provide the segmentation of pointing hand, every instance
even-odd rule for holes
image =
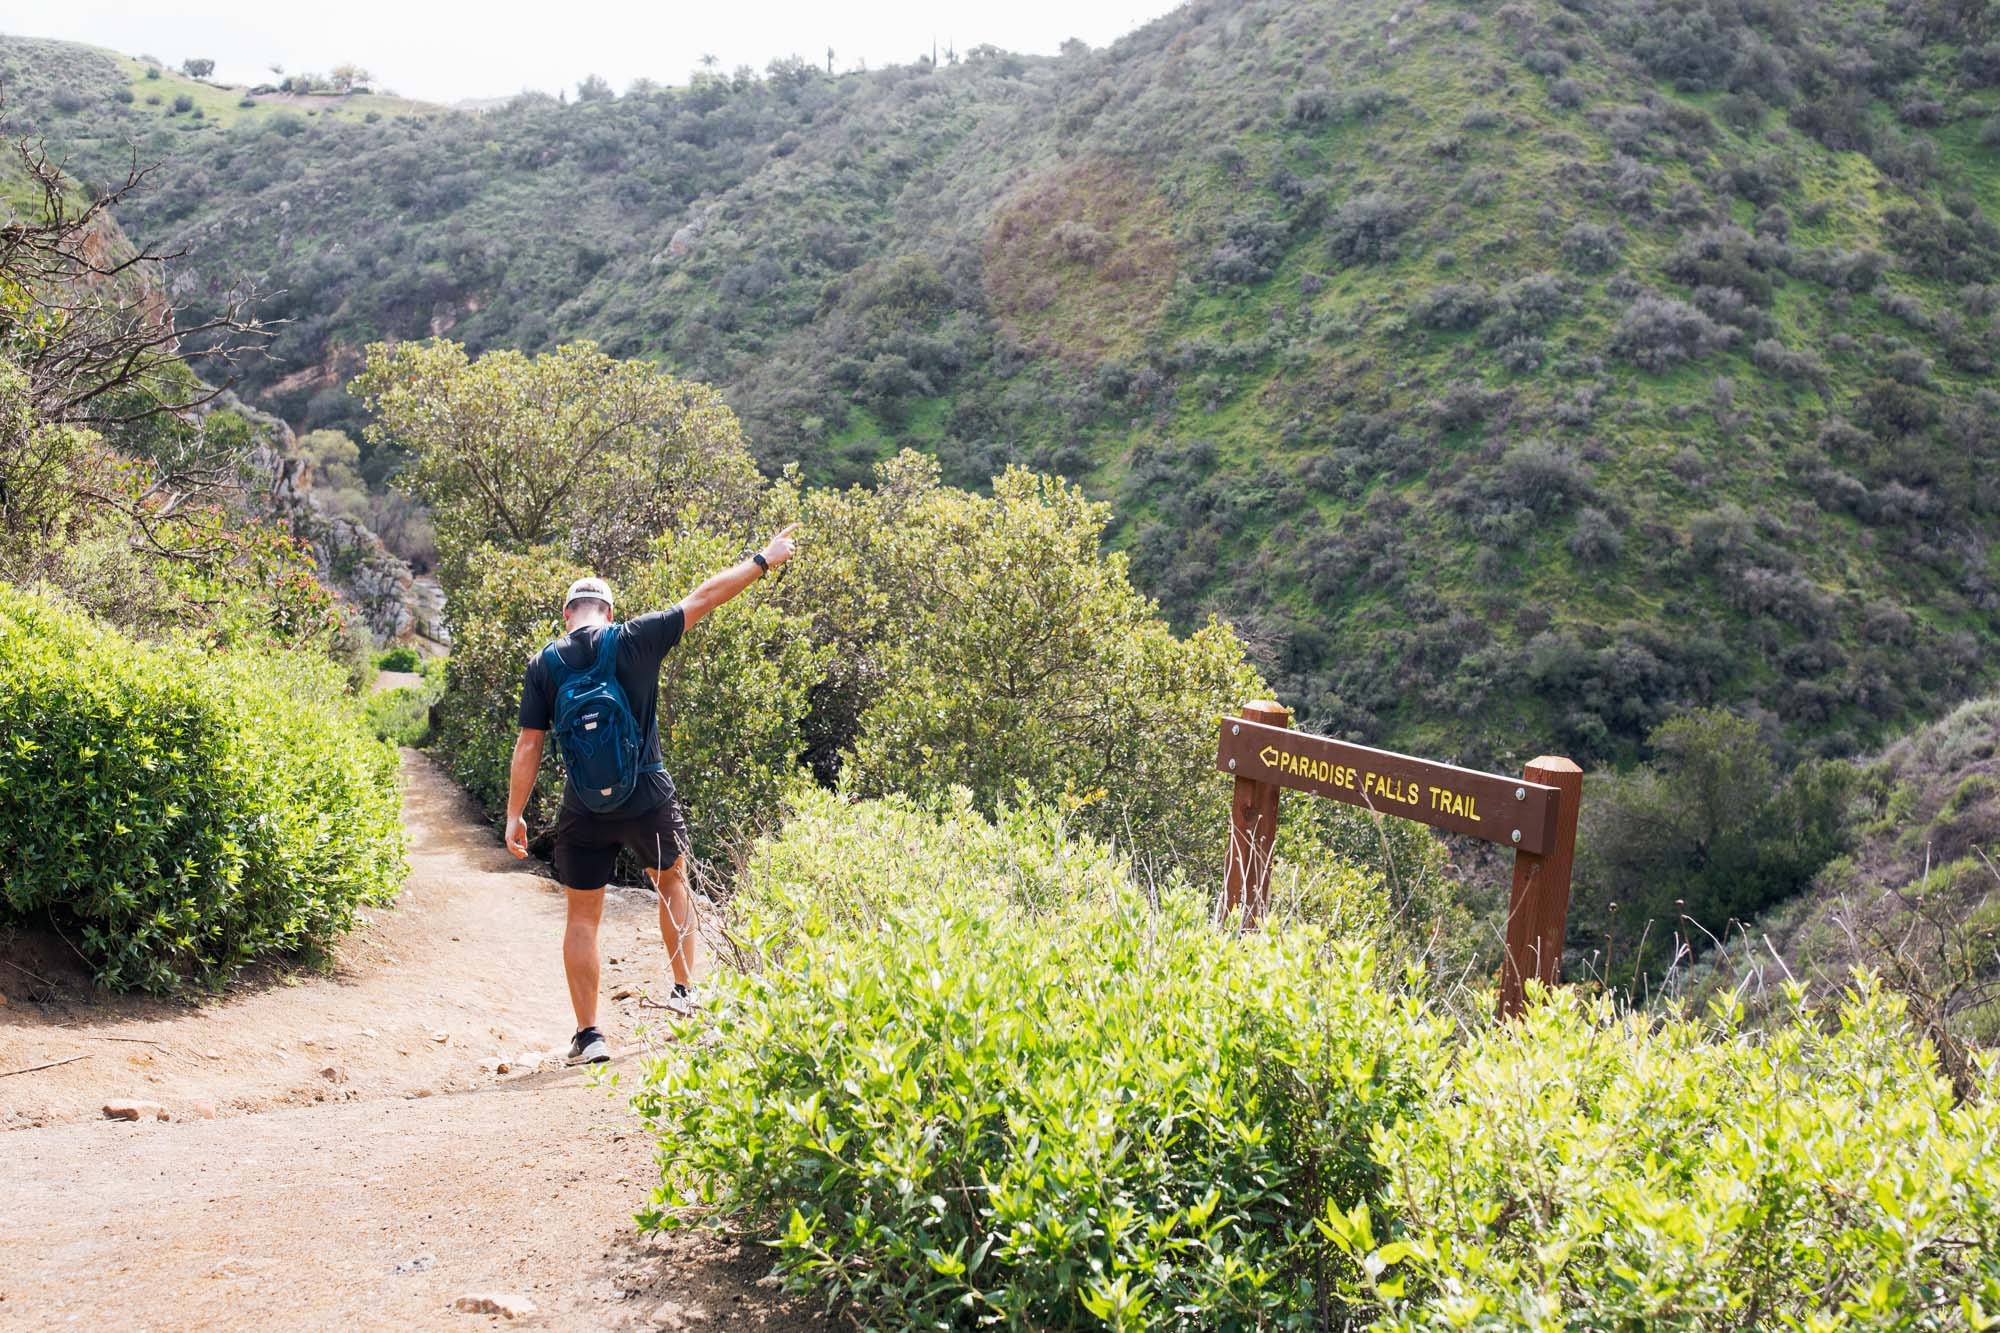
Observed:
[[[788,525],[771,539],[762,550],[769,567],[775,569],[790,559],[795,552],[795,543],[791,535],[797,527],[797,522]]]

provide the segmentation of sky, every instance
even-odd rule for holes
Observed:
[[[890,0],[830,5],[803,0],[722,0],[698,5],[618,0],[613,3],[434,3],[429,0],[333,0],[193,0],[189,3],[0,0],[0,32],[81,41],[178,65],[190,56],[216,60],[215,79],[235,84],[269,81],[273,63],[290,72],[322,72],[346,62],[370,71],[376,88],[437,102],[508,96],[528,88],[554,94],[595,73],[621,91],[638,77],[679,85],[706,53],[725,71],[746,64],[760,71],[774,58],[796,54],[823,64],[831,45],[836,69],[910,62],[933,45],[965,50],[982,42],[1025,53],[1052,54],[1071,36],[1097,47],[1175,8],[1178,0],[978,0],[954,6]]]

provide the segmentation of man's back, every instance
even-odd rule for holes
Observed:
[[[657,716],[659,673],[664,656],[680,641],[685,618],[679,607],[634,617],[621,624],[616,674],[643,739],[640,780],[624,811],[650,810],[674,796],[673,783],[664,771]],[[546,732],[553,722],[557,682],[542,651],[530,660],[524,677],[518,724],[523,728]],[[593,624],[579,627],[553,642],[559,659],[572,670],[587,670],[596,660],[605,625]],[[581,809],[581,804],[565,786],[564,809]]]

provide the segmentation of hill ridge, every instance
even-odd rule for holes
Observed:
[[[574,106],[526,97],[499,111],[192,135],[186,171],[127,220],[149,238],[192,246],[191,293],[250,274],[282,289],[281,367],[344,373],[368,339],[446,334],[478,348],[588,337],[724,386],[769,467],[797,458],[818,481],[857,480],[900,443],[936,452],[954,480],[976,482],[1010,461],[1070,474],[1115,501],[1135,575],[1181,626],[1218,611],[1243,629],[1282,695],[1324,730],[1485,763],[1558,747],[1591,761],[1625,757],[1673,709],[1719,701],[1760,717],[1797,752],[1848,753],[1981,687],[2000,620],[2000,571],[1991,555],[2000,405],[1987,383],[2000,341],[2000,168],[1984,127],[2000,113],[1990,18],[1605,0],[1466,6],[1224,0],[1186,6],[1103,50],[836,77],[781,60],[759,81],[720,79]],[[251,388],[298,425],[356,427],[358,408],[333,384],[282,390],[278,371]],[[90,119],[29,109],[51,134]]]

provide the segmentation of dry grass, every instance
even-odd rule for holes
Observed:
[[[1145,178],[1101,156],[1072,163],[1033,179],[999,208],[984,240],[984,284],[990,307],[1011,335],[1033,349],[1077,365],[1137,354],[1147,332],[1158,324],[1176,267],[1171,208]]]

